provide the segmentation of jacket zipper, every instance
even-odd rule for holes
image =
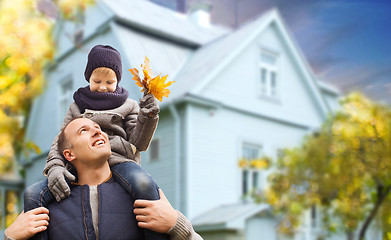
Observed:
[[[97,201],[98,199],[97,208],[98,208],[97,211],[97,232],[96,234],[97,238],[95,239],[99,240],[99,206],[100,208],[99,203],[100,202],[99,195],[99,191],[100,185],[98,185],[97,188]]]

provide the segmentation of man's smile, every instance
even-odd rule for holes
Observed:
[[[103,139],[99,139],[95,141],[95,143],[94,141],[92,145],[93,147],[105,144],[107,142]]]

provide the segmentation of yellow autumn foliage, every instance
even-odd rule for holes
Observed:
[[[54,55],[55,45],[52,36],[52,30],[56,21],[37,11],[37,5],[40,0],[0,0],[0,64],[0,174],[12,172],[16,155],[23,151],[24,152],[33,151],[40,154],[40,148],[32,142],[24,140],[25,127],[30,107],[33,99],[42,92],[45,84],[44,77],[44,67],[50,62]],[[80,18],[80,15],[87,5],[94,2],[90,0],[54,0],[53,3],[57,4],[59,16],[64,19]],[[5,200],[6,204],[5,213],[5,222],[6,227],[10,225],[15,219],[19,212],[17,205],[19,195],[15,192],[8,191]]]
[[[269,175],[270,188],[265,193],[264,200],[271,205],[275,211],[281,213],[292,223],[301,220],[302,209],[309,209],[315,205],[325,208],[323,227],[328,231],[357,232],[361,237],[367,231],[366,227],[375,219],[371,216],[381,217],[385,240],[391,231],[391,226],[387,225],[388,218],[381,216],[391,216],[391,108],[372,101],[360,93],[352,93],[342,100],[342,110],[336,113],[326,121],[318,133],[306,137],[301,145],[292,149],[285,149],[284,154],[276,162],[277,170]],[[282,221],[280,228],[285,232],[294,232],[294,224],[290,224],[288,229]]]
[[[132,80],[136,80],[135,84],[140,87],[142,88],[140,92],[148,93],[152,93],[155,97],[157,99],[161,102],[163,98],[164,97],[168,97],[171,91],[166,88],[176,81],[170,81],[166,83],[167,75],[162,77],[159,75],[155,77],[153,77],[152,69],[150,67],[149,60],[146,56],[143,63],[145,64],[141,64],[142,70],[144,77],[142,80],[140,76],[139,71],[135,68],[131,69],[127,69],[132,73],[133,77]]]

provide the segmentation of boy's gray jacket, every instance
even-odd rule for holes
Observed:
[[[101,111],[86,110],[82,115],[75,101],[71,104],[62,124],[61,130],[73,119],[79,117],[87,118],[99,124],[102,130],[108,135],[112,152],[109,162],[110,166],[130,160],[140,164],[140,151],[146,151],[150,143],[157,126],[158,120],[159,119],[158,115],[150,118],[142,114],[136,101],[131,99],[127,99],[124,104],[117,108]],[[48,170],[53,166],[57,165],[66,167],[66,162],[58,149],[57,141],[59,133],[55,139],[51,147],[44,170],[44,175],[47,175]]]

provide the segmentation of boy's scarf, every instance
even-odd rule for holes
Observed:
[[[105,93],[97,92],[91,92],[89,86],[79,88],[74,94],[73,98],[75,102],[79,108],[81,113],[84,113],[85,109],[96,110],[104,110],[113,109],[118,107],[122,105],[127,99],[129,94],[127,90],[118,85],[115,91],[111,93],[112,92],[103,92]]]

